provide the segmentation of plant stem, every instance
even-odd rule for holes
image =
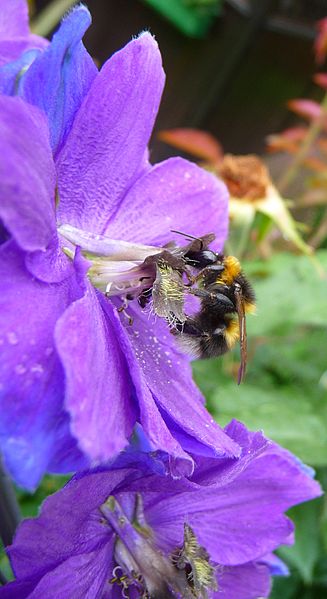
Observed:
[[[309,241],[309,244],[315,249],[317,249],[321,244],[327,236],[327,217],[325,217],[321,222],[319,226],[312,236]]]
[[[0,460],[0,533],[4,546],[8,546],[12,543],[15,531],[21,519],[20,509],[17,501],[13,485],[10,479],[6,473],[2,465],[1,458]]]
[[[294,179],[297,174],[299,168],[308,154],[320,131],[327,114],[327,95],[326,93],[321,104],[321,114],[317,119],[313,120],[310,126],[299,150],[294,157],[294,158],[277,185],[280,193],[283,194],[287,188]]]
[[[80,0],[53,0],[40,14],[39,16],[32,20],[31,24],[31,28],[32,32],[41,36],[47,37],[52,31],[60,21],[64,14],[75,4]]]
[[[249,239],[253,221],[252,219],[248,221],[243,223],[239,230],[240,230],[239,242],[238,242],[235,255],[240,259],[238,260],[242,260],[247,249],[249,243]]]

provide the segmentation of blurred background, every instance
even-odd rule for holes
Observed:
[[[90,0],[85,2],[93,15],[93,24],[84,39],[86,47],[99,65],[142,30],[151,30],[159,44],[167,77],[165,92],[151,144],[151,158],[153,163],[179,153],[198,162],[226,181],[231,193],[231,231],[226,250],[239,258],[257,293],[257,316],[248,318],[248,369],[246,381],[238,387],[235,380],[239,358],[238,350],[224,358],[194,363],[196,381],[207,398],[209,408],[221,425],[233,418],[241,419],[251,429],[263,429],[265,434],[295,453],[315,470],[322,485],[327,490],[327,130],[326,72],[327,20],[327,0]],[[294,509],[290,515],[297,525],[295,546],[282,548],[279,553],[290,569],[289,578],[276,577],[271,597],[275,599],[322,599],[327,597],[327,502],[323,498]],[[54,7],[61,11],[70,1],[30,1],[33,29],[44,36],[55,28]],[[19,492],[24,515],[36,514],[40,500],[59,486],[63,480],[48,476],[34,497]]]
[[[92,12],[93,24],[83,39],[89,51],[101,64],[115,51],[144,29],[151,30],[159,44],[167,77],[167,82],[155,130],[178,127],[194,127],[210,131],[220,140],[226,151],[237,153],[262,152],[265,146],[265,135],[285,128],[291,120],[285,103],[291,97],[318,95],[311,80],[314,64],[312,45],[315,35],[315,21],[327,15],[327,0],[84,0]],[[167,157],[171,152],[153,139],[152,149],[154,161]],[[34,6],[37,11],[52,3],[46,0],[34,0]],[[62,0],[54,0],[59,7]]]

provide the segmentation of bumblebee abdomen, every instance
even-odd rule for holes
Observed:
[[[198,358],[210,358],[217,357],[226,353],[229,351],[229,347],[227,343],[226,337],[222,334],[203,334],[199,340],[199,347]]]
[[[208,358],[217,357],[226,353],[233,347],[239,339],[239,330],[238,321],[233,318],[226,317],[219,322],[216,327],[209,330],[203,330],[201,335],[198,339],[199,346],[198,357],[203,358]]]
[[[193,318],[189,318],[183,323],[177,324],[174,332],[184,349],[194,357],[201,359],[216,357],[227,353],[235,344],[239,338],[239,329],[237,320],[228,316],[224,317],[217,317],[217,313],[213,312],[206,314],[201,312]]]

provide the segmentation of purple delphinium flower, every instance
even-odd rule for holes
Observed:
[[[127,313],[118,314],[121,279],[126,290],[126,272],[138,264],[140,243],[161,246],[175,238],[172,228],[198,236],[213,230],[216,234],[216,247],[221,248],[225,239],[228,221],[226,188],[211,174],[180,158],[173,158],[152,167],[147,160],[147,149],[164,82],[160,53],[152,36],[146,32],[112,57],[88,84],[89,88],[74,115],[68,133],[65,125],[55,163],[49,140],[48,122],[38,108],[18,98],[0,96],[1,162],[0,215],[11,237],[1,248],[0,259],[1,285],[1,406],[0,439],[5,464],[18,484],[33,489],[45,471],[67,472],[110,458],[127,445],[137,422],[151,451],[165,451],[171,456],[170,467],[175,475],[191,474],[194,462],[187,453],[226,456],[237,456],[240,448],[214,422],[205,409],[201,395],[193,383],[188,359],[179,352],[165,321],[155,318],[132,301]],[[78,251],[73,261],[64,254],[64,245],[73,257],[74,247],[57,233],[58,224],[61,230],[74,231],[76,244],[96,252],[93,271]],[[106,281],[111,284],[110,299],[94,287],[106,288]],[[121,259],[108,258],[108,245]],[[122,241],[114,242],[109,239],[127,240],[127,260]],[[105,269],[99,277],[99,260]],[[126,315],[133,318],[132,327]],[[38,64],[37,59],[27,73]]]
[[[30,33],[28,19],[28,8],[26,0],[2,0],[0,12],[0,66],[14,60],[18,59],[24,51],[35,49],[44,49],[48,43],[44,38]]]
[[[320,487],[290,454],[265,438],[261,433],[250,433],[242,424],[233,421],[225,431],[243,450],[239,459],[199,459],[192,479],[177,479],[157,475],[148,469],[141,454],[120,456],[112,466],[78,474],[60,491],[46,500],[38,518],[24,521],[19,528],[8,554],[17,580],[0,590],[1,598],[55,599],[67,596],[76,599],[114,597],[213,597],[217,599],[255,599],[269,596],[271,566],[275,572],[277,560],[270,553],[280,545],[292,543],[293,523],[283,514],[291,506],[320,495]]]

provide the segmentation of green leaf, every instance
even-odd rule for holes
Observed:
[[[295,546],[285,546],[279,549],[279,556],[298,571],[303,581],[307,584],[312,584],[314,580],[314,570],[319,558],[321,547],[318,533],[319,529],[319,525],[321,514],[322,502],[320,498],[317,499],[291,509],[288,514],[295,524]]]
[[[270,595],[270,599],[326,599],[326,587],[319,585],[309,586],[309,587],[299,583],[297,586],[295,582],[292,586],[293,579],[288,580],[284,580],[280,581],[274,586],[272,594]]]
[[[298,599],[303,597],[299,591],[301,584],[297,576],[291,576],[289,577],[278,577],[274,578],[272,591],[270,595],[270,599]]]
[[[327,587],[327,516],[326,511],[327,513],[326,497],[325,499],[325,509],[322,518],[321,526],[321,530],[322,540],[326,554],[326,566],[324,574],[324,579]]]
[[[161,14],[167,18],[183,33],[191,37],[203,37],[206,33],[214,17],[219,13],[219,9],[221,4],[221,0],[142,0],[151,6]]]
[[[325,465],[327,461],[327,419],[326,410],[322,413],[317,413],[315,403],[310,401],[308,397],[298,392],[295,396],[293,387],[285,387],[281,390],[262,388],[254,385],[246,384],[238,387],[232,382],[216,390],[211,397],[211,403],[213,414],[219,424],[224,425],[234,418],[243,422],[251,430],[263,430],[264,434],[299,456],[302,460],[314,465]]]
[[[323,329],[305,330],[301,332],[297,327],[290,338],[277,337],[273,339],[268,338],[255,349],[254,344],[249,344],[249,361],[246,381],[237,387],[234,377],[224,369],[234,357],[231,353],[224,359],[205,360],[194,363],[194,373],[196,381],[207,399],[208,407],[218,422],[223,425],[235,418],[243,422],[252,430],[263,430],[266,435],[296,454],[303,460],[315,466],[323,466],[327,464],[327,401],[326,392],[321,383],[321,377],[326,367],[325,347],[326,343],[326,333]]]
[[[10,581],[14,578],[12,570],[10,566],[10,563],[8,558],[3,547],[0,541],[0,567],[1,571],[4,575],[8,581]],[[1,590],[1,585],[0,588]]]
[[[255,261],[244,264],[244,269],[254,286],[257,297],[257,314],[255,318],[249,317],[248,322],[248,335],[264,335],[274,332],[285,333],[290,331],[297,324],[309,324],[317,326],[327,326],[327,311],[326,307],[327,289],[327,251],[322,250],[317,253],[315,258],[324,270],[326,274],[320,273],[309,257],[283,253],[276,254],[267,262]]]
[[[320,558],[316,566],[315,571],[314,578],[316,583],[320,585],[325,587],[326,590],[327,588],[327,553],[326,551],[320,555]],[[311,534],[315,534],[313,530]],[[325,594],[327,594],[326,592],[325,590]]]

